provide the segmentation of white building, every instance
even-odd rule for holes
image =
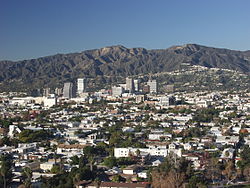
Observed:
[[[182,151],[181,153],[181,149],[176,149],[170,150],[172,149],[156,148],[115,148],[114,151],[114,155],[116,158],[123,157],[129,157],[131,155],[137,155],[137,152],[140,151],[142,153],[147,153],[151,155],[152,156],[160,156],[165,157],[171,153],[175,153],[177,156],[181,157]]]
[[[156,80],[149,80],[147,83],[148,87],[149,85],[150,93],[157,93],[158,91],[158,85]]]
[[[175,101],[175,97],[173,96],[163,96],[159,98],[159,105],[165,106],[174,105]]]
[[[112,96],[117,97],[121,96],[124,90],[123,87],[119,86],[119,87],[114,86],[113,88],[112,86]]]
[[[15,125],[10,125],[9,128],[8,136],[12,138],[13,138],[15,133],[21,133],[21,131],[19,127]]]
[[[74,144],[70,145],[60,144],[59,146],[58,144],[57,150],[57,154],[67,155],[67,156],[71,157],[75,155],[82,155],[83,153],[83,147],[84,149],[85,145],[78,144]]]
[[[26,143],[28,144],[24,143],[19,143],[18,146],[14,151],[18,152],[19,153],[23,154],[34,151],[37,149],[37,144],[35,143]]]
[[[163,138],[164,139],[168,139],[172,138],[172,135],[168,133],[152,133],[148,135],[148,138],[151,140],[161,140]]]
[[[44,162],[46,163],[41,163],[40,165],[40,169],[44,170],[45,171],[50,171],[53,167],[55,164],[55,162]]]
[[[140,87],[139,89],[139,80],[135,79],[137,80],[134,80],[134,89],[135,91],[139,91]]]
[[[216,140],[216,144],[217,143],[224,145],[236,145],[239,141],[239,136],[217,136]]]
[[[44,107],[48,107],[49,108],[53,106],[57,105],[57,97],[56,99],[55,95],[51,95],[49,96],[44,98],[43,101]]]
[[[83,94],[86,88],[86,79],[84,78],[78,78],[77,81],[77,93],[79,97],[82,92]]]

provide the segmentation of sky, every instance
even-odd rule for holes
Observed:
[[[238,50],[250,50],[250,0],[39,0],[0,0],[0,60],[21,60],[34,58],[63,53],[80,52],[89,49],[93,49],[115,45],[122,45],[129,48],[134,47],[143,47],[149,49],[164,49],[176,45],[181,45],[189,43],[194,43],[208,46]]]

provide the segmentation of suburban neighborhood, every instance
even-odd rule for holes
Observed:
[[[175,92],[173,85],[167,86],[168,90],[164,93],[158,93],[158,85],[157,80],[150,80],[145,84],[131,78],[126,78],[126,83],[114,86],[94,92],[86,92],[86,79],[77,79],[77,87],[75,95],[73,83],[65,83],[62,89],[56,89],[54,93],[49,88],[45,88],[42,96],[28,96],[24,93],[0,93],[0,138],[1,167],[6,174],[3,181],[13,187],[64,187],[90,188],[95,187],[155,187],[170,184],[191,187],[208,187],[212,185],[222,186],[247,183],[250,179],[250,93],[245,91],[221,91]]]

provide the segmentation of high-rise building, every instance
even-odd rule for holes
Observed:
[[[147,83],[148,87],[149,85],[150,93],[155,93],[155,95],[158,91],[158,85],[156,80],[149,80]]]
[[[137,93],[138,92],[140,88],[139,87],[139,80],[137,79],[135,80],[134,81],[134,89]]]
[[[55,88],[55,95],[59,97],[63,95],[63,88]]]
[[[73,84],[70,82],[66,82],[68,83],[64,83],[63,93],[63,97],[66,98],[68,98],[69,99],[73,97]]]
[[[86,79],[84,78],[78,78],[77,81],[77,92],[78,96],[85,91],[86,87]]]
[[[131,93],[133,93],[135,88],[134,86],[134,82],[133,78],[128,78],[127,76],[126,81],[126,90],[127,90]]]
[[[44,97],[48,97],[50,94],[50,88],[44,88],[43,91],[43,95]]]

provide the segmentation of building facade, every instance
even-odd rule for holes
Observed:
[[[77,92],[78,96],[86,90],[86,79],[84,78],[78,78],[77,81]]]
[[[128,78],[127,76],[126,81],[126,90],[127,90],[131,93],[133,93],[135,89],[134,85],[134,81],[133,78]]]
[[[149,80],[147,83],[147,84],[149,87],[150,93],[154,93],[157,94],[158,92],[158,84],[156,80]]]
[[[65,83],[64,84],[63,93],[63,97],[66,98],[70,99],[71,98],[73,97],[73,83],[69,82]]]
[[[123,90],[123,87],[119,86],[120,87],[115,86],[113,87],[112,88],[112,96],[117,97],[121,96],[123,92],[124,88]]]

